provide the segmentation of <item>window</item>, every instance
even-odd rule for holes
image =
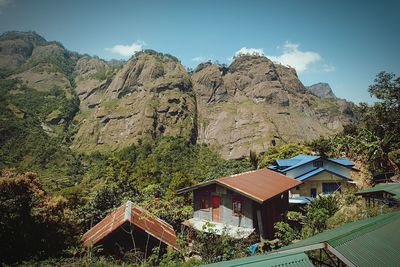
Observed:
[[[336,192],[336,191],[340,191],[341,184],[339,183],[323,183],[322,185],[323,193],[326,194],[332,194]]]
[[[201,195],[200,200],[200,209],[205,210],[207,210],[208,212],[209,208],[209,199],[208,195],[204,194],[205,195]]]
[[[239,198],[234,198],[232,201],[232,205],[233,215],[239,216],[243,214],[243,200]]]
[[[313,166],[318,168],[323,167],[323,161],[319,160],[320,161],[315,161],[313,162]]]

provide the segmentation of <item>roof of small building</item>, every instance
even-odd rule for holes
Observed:
[[[212,180],[193,186],[181,189],[176,192],[180,194],[186,193],[211,184],[218,184],[250,198],[257,202],[261,203],[301,184],[301,182],[296,180],[297,179],[290,178],[282,174],[264,168],[257,170],[238,174],[219,178]]]
[[[213,266],[230,267],[237,266],[260,267],[276,267],[280,266],[295,267],[301,267],[314,266],[309,259],[305,253],[292,253],[290,254],[283,254],[265,255],[261,255],[246,257],[228,261],[213,263],[215,264],[204,265],[209,267]]]
[[[327,158],[319,156],[301,154],[288,159],[278,159],[275,161],[276,165],[269,166],[268,168],[282,172],[285,172],[296,168],[314,161],[319,159],[323,159],[343,166],[349,168],[357,170],[353,168],[354,164],[350,159],[346,158]]]
[[[304,181],[321,173],[326,172],[330,173],[334,175],[342,178],[346,180],[350,180],[351,181],[352,179],[348,177],[342,175],[338,173],[335,173],[322,167],[318,168],[303,174],[294,178],[300,181]]]
[[[326,248],[332,252],[349,266],[397,266],[400,261],[400,254],[398,251],[400,244],[400,212],[394,212],[367,219],[357,221],[343,225],[337,228],[325,231],[321,233],[278,250],[278,253],[290,253],[310,251],[317,249]]]
[[[393,198],[400,200],[400,183],[382,183],[370,188],[364,189],[357,192],[356,195],[367,195],[371,193],[385,192],[391,194]]]
[[[168,245],[178,249],[178,246],[176,242],[176,235],[172,226],[166,222],[158,218],[151,214],[146,210],[134,205],[131,201],[128,201],[118,208],[89,230],[83,235],[82,240],[85,246],[95,246],[99,244],[107,237],[116,231],[126,223],[130,223],[134,225],[155,238]]]

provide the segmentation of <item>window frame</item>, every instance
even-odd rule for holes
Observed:
[[[210,210],[210,194],[206,193],[201,193],[199,199],[200,199],[199,208],[201,211],[205,211],[209,212]],[[203,208],[203,199],[205,204],[206,203],[207,208]]]
[[[324,166],[324,164],[322,160],[317,160],[313,162],[313,167],[320,168]]]
[[[232,215],[235,216],[243,216],[244,214],[244,199],[241,197],[232,197]],[[238,212],[235,207],[236,207],[235,203],[238,203],[236,202],[240,203],[240,211]]]
[[[337,192],[341,192],[341,188],[342,186],[340,182],[323,182],[322,185],[322,194],[326,195],[330,195],[335,193]],[[336,189],[335,190],[331,192],[329,191],[330,192],[323,190],[327,187],[333,186],[334,184],[336,187]]]

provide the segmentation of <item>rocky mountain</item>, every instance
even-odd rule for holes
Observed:
[[[295,70],[272,62],[267,57],[253,56],[242,56],[235,59],[227,69],[208,63],[199,65],[192,75],[193,90],[196,94],[199,117],[199,141],[219,146],[221,154],[227,158],[237,158],[248,154],[250,149],[259,152],[264,151],[273,144],[296,142],[314,139],[341,130],[343,126],[353,119],[352,104],[348,102],[324,100],[319,98],[308,92],[298,78]]]
[[[183,136],[190,142],[206,143],[215,147],[224,158],[231,159],[247,156],[250,150],[261,152],[273,145],[310,140],[337,132],[354,119],[353,103],[333,98],[320,98],[306,88],[298,78],[295,70],[272,62],[267,57],[243,55],[234,59],[229,66],[207,63],[200,64],[193,72],[188,73],[178,59],[170,55],[148,50],[138,53],[126,62],[107,62],[99,58],[70,52],[57,42],[48,42],[43,38],[34,33],[9,32],[0,36],[0,69],[4,79],[17,79],[25,86],[40,92],[48,92],[56,88],[63,91],[67,99],[79,98],[79,110],[69,120],[64,118],[63,110],[59,108],[52,111],[43,121],[43,127],[50,131],[61,123],[70,136],[68,144],[72,149],[84,152],[98,150],[114,150],[135,143],[142,138],[156,138],[163,135]]]
[[[321,99],[332,98],[336,99],[337,98],[333,92],[329,84],[327,83],[319,83],[309,86],[305,87],[317,96],[321,98]]]
[[[141,138],[155,138],[161,135],[177,135],[185,137],[195,143],[197,124],[195,97],[192,90],[190,76],[176,58],[153,52],[143,52],[138,54],[130,60],[112,77],[98,78],[77,73],[77,91],[81,101],[81,110],[76,119],[79,123],[79,129],[75,137],[72,147],[79,150],[108,149],[119,148],[136,142]],[[93,72],[98,73],[96,66],[104,64],[98,60],[97,64],[91,65]]]

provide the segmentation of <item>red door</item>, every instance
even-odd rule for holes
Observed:
[[[212,196],[212,220],[215,222],[219,222],[220,220],[220,206],[221,200],[220,196]]]

